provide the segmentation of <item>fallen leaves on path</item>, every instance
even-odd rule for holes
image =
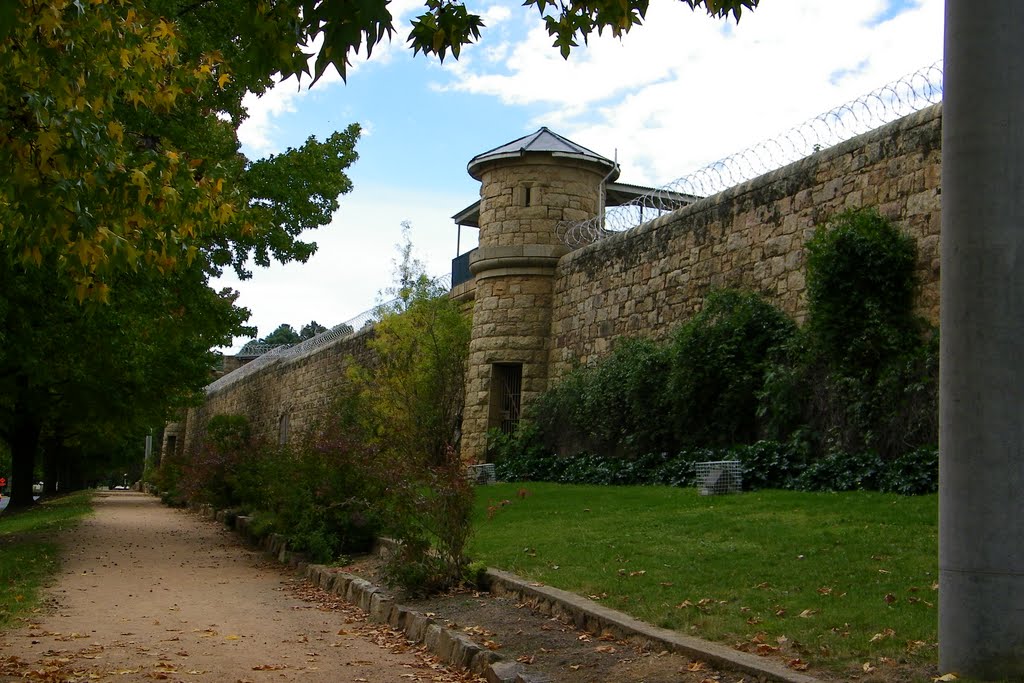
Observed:
[[[422,645],[416,645],[407,640],[404,632],[383,624],[369,622],[366,613],[358,607],[347,602],[338,596],[323,590],[303,580],[293,579],[285,582],[284,587],[300,599],[312,604],[318,609],[334,612],[344,616],[346,625],[337,635],[345,638],[361,637],[394,654],[410,653],[416,657],[416,665],[407,665],[411,670],[400,677],[413,681],[436,683],[484,683],[485,679],[473,673],[451,669],[445,665]]]

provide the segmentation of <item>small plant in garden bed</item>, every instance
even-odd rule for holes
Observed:
[[[694,489],[528,484],[530,496],[517,497],[521,483],[477,488],[476,529],[469,553],[475,559],[596,600],[650,623],[734,646],[757,649],[758,643],[777,648],[780,639],[814,668],[836,671],[861,671],[864,662],[899,668],[925,679],[935,666],[937,629],[937,501],[935,496],[906,497],[876,493],[812,493],[769,491],[703,498]],[[487,508],[507,500],[490,516]]]

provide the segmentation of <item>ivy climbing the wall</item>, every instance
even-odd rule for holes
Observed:
[[[510,476],[627,483],[686,481],[686,463],[715,453],[747,462],[749,480],[761,486],[825,489],[878,488],[916,494],[935,489],[934,451],[937,438],[938,334],[914,314],[916,253],[913,241],[873,210],[846,211],[818,228],[807,244],[808,322],[801,329],[758,294],[730,289],[709,293],[700,312],[680,327],[666,344],[643,340],[621,340],[607,360],[575,370],[526,408],[526,423],[514,438],[493,435],[491,455]],[[640,472],[653,462],[674,464],[649,477]],[[614,465],[607,458],[626,459],[630,464]],[[564,462],[586,452],[588,459]]]
[[[783,357],[769,372],[762,403],[768,436],[791,439],[795,433],[808,442],[818,457],[835,452],[872,452],[889,461],[937,442],[938,331],[914,314],[913,302],[917,287],[915,243],[874,210],[847,211],[817,229],[807,245],[808,320]]]

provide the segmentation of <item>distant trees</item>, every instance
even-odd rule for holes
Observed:
[[[297,343],[301,340],[300,336],[291,325],[286,323],[280,325],[272,332],[259,340],[262,344],[274,345],[293,344]]]
[[[247,311],[235,307],[232,292],[214,292],[207,282],[228,267],[247,278],[249,264],[308,260],[317,246],[299,239],[304,231],[327,223],[352,185],[344,172],[356,158],[357,125],[264,159],[250,160],[240,153],[236,127],[246,118],[243,95],[264,93],[280,76],[322,75],[331,64],[344,75],[352,52],[364,47],[367,53],[395,29],[387,3],[297,0],[196,2],[192,0],[8,0],[0,12],[0,438],[12,451],[12,505],[30,505],[32,472],[45,443],[50,453],[102,452],[144,425],[156,425],[172,406],[188,400],[206,383],[213,360],[208,350],[246,332]],[[559,10],[545,0],[533,0],[563,52],[597,28],[620,34],[643,19],[647,0],[593,0]],[[483,21],[459,2],[428,1],[409,33],[413,50],[444,57],[477,38]],[[758,0],[682,0],[718,16],[756,5]],[[307,45],[321,45],[312,67]]]
[[[240,352],[241,355],[245,355],[247,351],[264,348],[270,346],[293,345],[314,337],[328,329],[314,320],[302,327],[298,333],[289,323],[282,323],[270,333],[262,338],[255,339],[244,346]]]
[[[247,114],[241,103],[246,92],[261,93],[292,65],[305,62],[294,27],[273,10],[250,12],[248,2],[195,3],[188,0],[133,0],[83,3],[66,0],[15,0],[0,13],[0,439],[12,452],[12,506],[31,504],[33,471],[42,458],[74,480],[87,463],[130,439],[141,437],[206,384],[214,359],[208,350],[246,332],[247,310],[235,307],[235,293],[210,289],[209,279],[229,267],[245,278],[250,259],[258,265],[308,259],[316,246],[298,239],[303,231],[327,223],[351,185],[344,171],[354,160],[358,125],[264,159],[250,160],[240,153],[236,129]],[[297,13],[299,3],[282,3]]]
[[[328,329],[314,320],[301,328],[299,335],[300,339],[304,340],[310,339],[326,331]]]

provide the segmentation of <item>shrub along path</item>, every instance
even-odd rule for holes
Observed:
[[[0,635],[0,680],[27,675],[42,681],[140,681],[163,680],[196,682],[249,681],[356,681],[408,683],[412,681],[467,681],[475,679],[440,668],[433,659],[381,627],[367,624],[356,608],[309,602],[300,582],[255,551],[245,548],[233,534],[184,512],[163,507],[155,497],[129,492],[101,493],[95,500],[95,515],[59,537],[64,550],[64,564],[42,610],[29,622]]]

